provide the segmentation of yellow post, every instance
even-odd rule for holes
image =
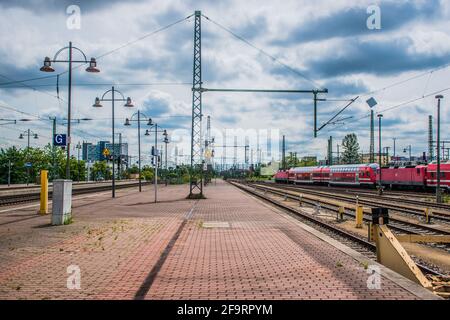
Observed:
[[[355,212],[356,228],[362,228],[363,218],[363,207],[358,205],[355,208]]]
[[[48,174],[48,170],[41,170],[41,184],[40,203],[40,210],[39,212],[41,215],[48,214],[48,180],[47,176]]]
[[[345,210],[343,206],[340,206],[339,209],[338,213],[339,217],[339,220],[342,221],[344,220],[344,214]]]
[[[427,224],[431,223],[431,221],[432,209],[427,207],[424,211],[425,213],[425,220]]]

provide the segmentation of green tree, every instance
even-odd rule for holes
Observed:
[[[154,175],[154,169],[151,167],[147,165],[145,165],[144,167],[143,165],[141,172],[143,180],[144,178],[147,181],[151,181],[153,179]]]
[[[103,179],[108,180],[112,178],[111,170],[112,169],[108,166],[106,161],[98,161],[100,162],[95,162],[92,167],[91,173],[92,177],[91,175],[92,180],[99,180]]]
[[[342,144],[344,148],[344,151],[341,159],[342,163],[347,164],[355,164],[360,163],[359,150],[359,145],[356,134],[352,133],[345,136],[343,140],[342,139]]]
[[[0,149],[0,180],[2,184],[6,184],[8,182],[8,178],[9,164],[11,164],[11,183],[24,183],[26,180],[25,157],[24,151],[13,146],[7,149]]]

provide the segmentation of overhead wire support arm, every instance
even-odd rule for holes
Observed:
[[[317,137],[317,132],[321,129],[317,130],[317,101],[326,101],[326,99],[321,99],[316,96],[320,93],[328,93],[328,89],[324,88],[323,89],[303,90],[295,90],[273,89],[250,89],[220,88],[206,88],[199,86],[201,87],[192,87],[193,92],[200,92],[198,93],[207,92],[237,92],[260,93],[311,93],[315,96],[313,97],[314,101],[314,137]]]
[[[328,89],[318,90],[294,90],[272,89],[235,89],[229,88],[231,89],[213,88],[207,88],[201,87],[203,88],[196,88],[192,89],[195,91],[208,92],[246,92],[253,93],[251,92],[260,93],[265,93],[263,92],[272,93],[315,93],[313,92],[322,93],[328,93]]]
[[[360,97],[358,96],[353,99],[350,100],[346,106],[345,106],[338,112],[329,120],[325,123],[318,129],[317,128],[317,132],[324,128],[326,126],[333,123],[333,120],[346,109],[352,104]],[[341,119],[335,120],[337,121],[341,120],[339,121],[345,120],[350,118],[352,117],[349,117]],[[322,99],[319,101],[326,101],[326,99]]]

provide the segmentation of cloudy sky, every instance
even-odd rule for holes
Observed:
[[[44,56],[52,56],[71,41],[89,57],[98,57],[99,75],[85,72],[85,66],[77,65],[73,72],[73,118],[92,118],[92,120],[74,124],[72,142],[110,139],[111,125],[111,108],[107,101],[101,109],[92,107],[95,97],[100,96],[113,85],[125,95],[132,97],[136,105],[132,111],[118,103],[116,107],[116,129],[130,145],[130,154],[137,154],[137,126],[123,127],[124,120],[139,109],[170,131],[172,156],[176,144],[180,154],[189,155],[193,45],[193,18],[182,20],[199,9],[209,20],[202,16],[202,58],[203,86],[207,88],[309,89],[328,88],[329,94],[320,96],[328,100],[318,104],[318,126],[328,120],[352,98],[360,97],[338,117],[348,119],[328,125],[313,139],[313,103],[311,94],[235,93],[203,93],[204,126],[209,114],[217,145],[223,145],[220,134],[225,130],[238,130],[273,135],[286,135],[288,150],[303,155],[325,156],[328,136],[333,136],[335,147],[347,133],[357,133],[363,152],[369,150],[369,108],[365,101],[372,96],[379,102],[374,111],[383,113],[383,145],[392,146],[392,138],[397,138],[397,154],[403,154],[403,148],[410,144],[414,155],[427,150],[427,126],[429,114],[435,115],[436,104],[435,93],[441,91],[445,96],[450,85],[450,6],[449,0],[407,1],[358,1],[354,0],[274,1],[249,0],[245,1],[156,1],[152,0],[116,1],[34,0],[0,1],[0,118],[9,119],[27,118],[33,121],[1,125],[0,143],[2,147],[13,145],[25,146],[26,140],[18,140],[19,133],[29,128],[40,135],[39,140],[32,140],[32,145],[43,145],[51,141],[51,125],[47,118],[53,116],[63,119],[67,116],[67,64],[54,64],[56,72],[52,74],[39,72]],[[381,15],[381,29],[367,29],[367,8],[373,4],[379,5]],[[71,5],[78,5],[81,11],[80,29],[68,29],[67,20],[73,18],[66,10]],[[449,123],[448,98],[443,100],[442,135],[447,140]],[[152,141],[145,137],[144,148],[148,153]],[[60,74],[59,85],[59,100],[56,91],[56,74]],[[255,162],[257,144],[250,142]],[[216,148],[216,159],[220,159],[222,148]],[[56,131],[64,133],[62,119]],[[247,43],[227,32],[223,27],[244,39]],[[15,81],[46,77],[52,77],[23,82]],[[232,145],[235,139],[228,137],[226,144]],[[63,51],[59,57],[67,59],[67,52]],[[180,20],[173,26],[159,30]],[[226,157],[233,157],[229,150]],[[75,59],[83,59],[77,53]]]

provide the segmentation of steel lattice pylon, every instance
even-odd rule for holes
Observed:
[[[202,196],[203,181],[201,173],[199,176],[193,177],[194,172],[201,172],[202,168],[202,128],[201,124],[202,120],[202,84],[201,61],[201,11],[195,11],[194,36],[194,53],[193,66],[192,109],[192,120],[191,143],[191,162],[190,197],[199,195]]]

